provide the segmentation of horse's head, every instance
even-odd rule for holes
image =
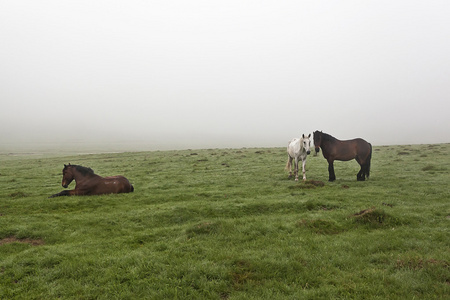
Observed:
[[[64,165],[63,173],[62,186],[65,188],[67,188],[72,181],[74,180],[74,176],[72,168],[72,164],[71,166],[69,162],[69,165]]]
[[[302,138],[302,144],[303,142],[302,146],[306,151],[307,155],[311,154],[310,153],[310,138],[311,134],[310,134],[306,137],[303,133]]]
[[[313,134],[313,139],[315,147],[315,151],[317,154],[320,150],[320,148],[322,140],[322,132],[316,131]]]

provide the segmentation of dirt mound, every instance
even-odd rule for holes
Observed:
[[[353,214],[353,216],[357,216],[362,217],[369,214],[371,214],[377,209],[374,207],[370,207],[372,208],[365,209],[360,211],[360,212]]]
[[[39,239],[30,239],[26,238],[22,239],[19,239],[13,236],[14,237],[8,237],[0,240],[0,246],[2,245],[14,243],[20,243],[29,244],[33,246],[37,246],[44,245],[44,241]]]
[[[293,189],[312,189],[318,187],[322,187],[326,184],[324,182],[320,181],[311,180],[307,180],[303,182],[305,184],[301,184],[301,183],[294,186],[291,186],[288,188]]]
[[[372,207],[367,209],[362,210],[352,215],[356,223],[363,225],[369,225],[369,227],[378,228],[381,226],[398,226],[409,223],[401,220],[397,217],[391,215],[386,212],[382,209],[374,208],[376,207]]]
[[[311,180],[307,180],[306,179],[305,184],[314,186],[318,187],[322,187],[326,184],[325,183],[321,181]]]

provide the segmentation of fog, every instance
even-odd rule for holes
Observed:
[[[2,149],[88,149],[118,151],[244,147],[284,147],[291,138],[321,130],[341,139],[361,137],[375,145],[441,143],[450,143],[450,38],[450,1],[438,1],[149,1],[45,1],[0,1],[0,141]]]

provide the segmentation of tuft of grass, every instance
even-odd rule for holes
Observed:
[[[250,284],[255,281],[255,268],[252,264],[252,263],[247,260],[245,260],[241,259],[234,262],[233,261],[232,269],[230,273],[231,281],[232,279],[233,288],[237,290],[242,290],[245,284]]]
[[[340,233],[344,230],[343,229],[339,224],[332,220],[317,219],[315,220],[305,220],[303,219],[297,223],[298,228],[299,227],[304,227],[309,229],[318,234],[336,234]]]
[[[362,210],[352,215],[355,223],[368,226],[373,228],[377,228],[383,226],[397,226],[403,224],[399,219],[387,213],[382,209],[378,209],[373,207],[366,209]]]
[[[422,171],[431,171],[436,170],[436,167],[433,165],[428,165],[424,167],[423,166]]]
[[[339,208],[339,206],[335,204],[322,202],[315,200],[309,200],[304,203],[304,207],[308,210],[331,210]]]
[[[28,196],[30,195],[21,191],[17,191],[19,192],[14,192],[8,195],[9,197],[14,198],[23,198]]]
[[[208,235],[218,233],[221,227],[222,226],[218,223],[205,222],[197,224],[196,224],[186,230],[186,233],[189,239],[190,238],[200,235]]]
[[[321,187],[325,186],[325,183],[323,181],[313,180],[307,180],[302,183],[288,187],[291,189],[313,189],[317,187]]]
[[[409,257],[398,259],[397,259],[395,263],[395,267],[398,269],[404,269],[413,270],[415,271],[424,269],[429,268],[436,267],[444,269],[450,269],[450,262],[449,262],[445,260],[429,259],[425,259],[421,257],[417,256],[412,256],[414,257]]]

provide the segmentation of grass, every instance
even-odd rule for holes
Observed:
[[[0,155],[0,299],[139,299],[407,299],[448,299],[450,292],[450,209],[449,198],[450,144],[433,145],[381,146],[374,148],[370,181],[356,182],[356,174],[359,169],[356,161],[335,163],[336,182],[328,183],[327,163],[321,155],[307,157],[307,182],[293,182],[284,170],[287,155],[284,148],[258,149],[217,149],[63,156],[26,156]],[[135,193],[116,195],[46,198],[61,190],[62,165],[69,162],[93,168],[96,173],[103,176],[121,174],[129,178],[135,188]]]

